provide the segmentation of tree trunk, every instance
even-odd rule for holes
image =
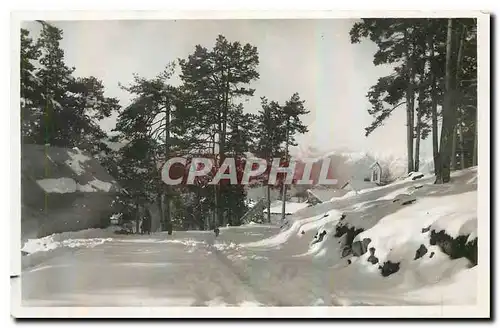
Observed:
[[[456,156],[456,152],[457,144],[456,146],[457,136],[457,126],[455,125],[453,129],[452,136],[453,140],[452,138],[451,154],[451,157],[450,168],[452,171],[456,170],[456,162],[457,164]]]
[[[270,223],[271,223],[271,215],[270,211],[271,205],[271,195],[269,183],[266,187],[267,193],[267,197],[266,201],[267,207],[267,222]]]
[[[215,184],[213,185],[214,199],[214,205],[212,213],[212,221],[213,229],[217,228],[217,221],[218,213],[217,209],[219,197],[218,199],[218,192],[217,185]],[[214,164],[218,166],[218,159],[215,148],[216,142],[216,137],[214,134],[212,148],[212,153],[214,157]],[[216,124],[218,124],[219,130],[219,132],[221,128],[220,121],[220,116],[218,117],[219,123]],[[220,134],[218,134],[218,138],[220,139]],[[219,140],[217,140],[217,143],[219,143]],[[210,226],[209,229],[211,229]]]
[[[219,137],[218,144],[219,148],[218,151],[218,155],[215,162],[216,164],[216,170],[218,170],[222,165],[225,159],[225,147],[227,124],[227,119],[229,108],[229,94],[230,90],[229,77],[229,67],[226,72],[225,80],[224,91],[222,99],[222,111],[218,115],[218,121]],[[214,221],[215,228],[223,225],[223,212],[221,208],[221,196],[222,190],[220,183],[215,186],[215,223]]]
[[[167,184],[165,184],[164,189],[165,196],[164,219],[164,229],[168,232],[168,236],[172,234],[171,212],[170,186]],[[170,153],[170,104],[167,103],[165,107],[165,163],[169,159]]]
[[[478,164],[477,155],[478,157],[478,127],[477,129],[478,124],[477,115],[476,118],[474,129],[474,140],[473,155],[472,164],[473,166],[477,166]]]
[[[408,168],[408,172],[414,171],[413,141],[414,117],[413,118],[414,108],[414,102],[413,79],[414,75],[412,57],[411,59],[410,52],[409,47],[406,55],[407,83],[406,98],[407,120],[407,151],[408,155],[407,158]]]
[[[461,64],[463,55],[463,46],[465,34],[466,30],[463,27],[460,36],[457,60],[455,71],[455,84],[459,86],[461,68]],[[452,171],[456,170],[457,158],[456,154],[457,146],[457,135],[459,132],[459,127],[455,124],[453,131],[452,147],[451,154],[451,161],[450,166]],[[456,115],[458,114],[456,107],[455,109]],[[460,128],[461,130],[461,125]]]
[[[286,179],[285,177],[282,182],[282,224],[285,220],[286,212],[286,196],[287,192]],[[286,131],[285,150],[285,161],[286,165],[289,165],[288,160],[288,156],[289,136],[289,120],[287,117],[286,127]],[[288,177],[288,175],[285,176]]]
[[[415,152],[414,159],[415,157],[414,169],[417,173],[419,170],[419,154],[420,150],[421,132],[421,126],[420,128],[421,120],[420,113],[417,113],[417,121],[415,146]]]
[[[462,124],[459,124],[458,130],[459,138],[460,159],[460,167],[463,171],[465,168],[465,161],[464,146],[463,129]]]
[[[407,140],[408,162],[408,172],[410,172],[414,171],[414,154],[413,150],[414,128],[413,119],[414,121],[413,112],[413,106],[412,95],[408,93],[413,91],[407,91],[408,96],[407,97]]]
[[[433,37],[431,34],[429,44],[431,55],[430,63],[431,77],[431,117],[432,125],[431,129],[432,131],[432,142],[433,154],[434,172],[435,176],[440,175],[439,170],[440,172],[439,148],[438,143],[438,122],[437,107],[438,101],[437,86],[437,82],[435,70],[435,58]]]
[[[454,40],[453,19],[448,19],[448,26],[446,52],[445,88],[445,91],[443,107],[443,118],[440,142],[440,174],[436,179],[436,183],[448,183],[450,180],[450,167],[453,130],[456,124],[455,109],[455,104],[456,74],[453,74],[456,67],[456,62],[454,54],[455,51]]]
[[[460,36],[458,53],[457,60],[456,68],[455,77],[457,88],[460,84],[461,73],[463,56],[464,41],[466,33],[466,28],[463,26]],[[461,121],[455,128],[459,136],[460,140],[460,151],[461,149],[460,158],[461,168],[464,169],[464,160],[463,143],[462,126]],[[453,169],[456,169],[456,134],[454,134],[454,151],[452,157],[452,164],[454,165]],[[456,108],[457,113],[458,115],[458,108]]]
[[[218,162],[217,169],[221,167],[225,159],[227,126],[227,121],[229,109],[230,85],[230,67],[228,67],[226,73],[225,87],[223,99],[224,103],[223,106],[222,117],[219,125],[220,129],[219,152],[219,158]],[[224,222],[224,218],[223,211],[221,207],[222,201],[221,203],[222,191],[222,185],[219,183],[216,188],[216,202],[215,200],[216,214],[217,222],[216,227],[223,226]]]
[[[137,200],[136,201],[136,234],[138,234],[140,229],[140,220],[141,212],[140,214],[139,204]]]
[[[422,88],[419,93],[418,104],[417,119],[416,126],[416,130],[415,151],[415,160],[414,169],[417,173],[419,170],[419,155],[420,151],[421,131],[423,107],[423,100],[424,96]]]
[[[162,198],[162,194],[160,191],[157,195],[156,199],[159,211],[160,217],[160,230],[165,232],[166,228],[164,230],[164,220],[163,222],[164,214],[163,210],[164,211],[162,203],[163,199]]]
[[[194,221],[198,223],[199,230],[205,230],[205,220],[201,218],[202,205],[199,188],[196,188],[195,193],[195,205],[193,211]]]

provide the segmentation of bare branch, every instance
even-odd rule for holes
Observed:
[[[162,128],[164,128],[167,126],[165,125],[167,124],[163,123],[154,130],[152,132],[148,133],[148,136],[151,137]]]

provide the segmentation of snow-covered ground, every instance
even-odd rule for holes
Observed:
[[[209,231],[174,232],[172,237],[160,232],[150,235],[117,235],[111,230],[94,229],[52,235],[41,239],[29,240],[24,246],[22,281],[22,300],[25,305],[80,306],[183,306],[192,305],[215,306],[410,305],[472,305],[476,303],[477,281],[477,258],[474,254],[474,244],[477,240],[477,169],[470,169],[452,173],[452,184],[434,185],[432,175],[413,180],[415,174],[403,178],[390,185],[368,189],[313,206],[299,209],[289,216],[284,226],[250,224],[238,227],[224,227],[217,238]]]
[[[309,206],[309,204],[304,202],[302,203],[292,202],[286,201],[285,204],[285,210],[287,215],[289,215],[293,214],[298,211]],[[284,202],[279,200],[272,203],[271,202],[270,213],[273,214],[282,214],[282,209],[283,203]],[[263,213],[267,213],[267,208],[265,208]]]

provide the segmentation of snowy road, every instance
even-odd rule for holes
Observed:
[[[451,259],[436,246],[429,244],[429,226],[439,230],[444,229],[451,235],[477,236],[476,225],[477,188],[468,176],[476,173],[467,171],[451,186],[437,186],[425,180],[378,188],[356,196],[307,208],[295,216],[292,223],[285,229],[274,226],[251,225],[223,228],[217,240],[212,232],[174,232],[173,236],[157,233],[150,236],[124,236],[97,229],[44,237],[27,243],[23,249],[31,255],[22,256],[22,305],[27,306],[282,306],[341,305],[420,305],[475,304],[476,288],[470,281],[477,281],[477,268],[471,268],[466,258]],[[347,258],[342,256],[342,238],[334,237],[338,221],[344,217],[349,223],[364,230],[356,238],[369,238],[379,262],[376,266],[370,260],[370,252]],[[400,270],[387,277],[380,275],[380,264],[390,260],[400,263]],[[392,200],[409,191],[419,201],[403,206]],[[315,244],[312,240],[322,231],[327,231],[325,239]],[[415,252],[424,245],[428,251],[417,259]],[[417,188],[407,190],[413,185],[421,185]]]
[[[42,262],[24,270],[22,280],[22,297],[24,305],[89,306],[147,306],[230,305],[260,304],[273,305],[289,305],[259,286],[265,279],[260,275],[267,272],[268,262],[256,257],[245,259],[246,262],[259,262],[249,270],[240,269],[227,255],[238,246],[227,241],[233,239],[253,241],[271,233],[275,229],[258,227],[254,233],[241,229],[234,229],[222,233],[215,244],[211,233],[176,233],[175,240],[167,239],[165,235],[119,237],[92,248],[64,249],[47,258],[47,254]]]
[[[22,276],[22,297],[24,306],[238,306],[279,306],[310,305],[318,302],[318,294],[327,297],[324,281],[324,266],[313,265],[310,258],[286,256],[278,250],[266,251],[264,255],[259,255],[257,250],[247,250],[230,241],[250,242],[262,239],[276,233],[279,228],[256,226],[255,227],[224,229],[216,241],[211,232],[176,232],[173,239],[164,234],[155,234],[151,236],[121,236],[91,248],[65,248],[49,253],[41,252],[30,256],[44,256],[39,262],[24,268]]]

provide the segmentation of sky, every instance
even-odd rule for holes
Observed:
[[[367,39],[356,45],[350,43],[349,32],[355,21],[347,19],[301,19],[243,20],[157,20],[55,21],[51,23],[62,29],[64,34],[61,46],[65,53],[65,64],[75,67],[75,76],[94,76],[102,80],[106,90],[105,95],[118,98],[122,106],[127,106],[131,98],[127,92],[120,89],[119,83],[126,84],[132,82],[133,72],[145,77],[155,77],[169,63],[192,53],[197,43],[211,49],[218,35],[222,34],[231,42],[249,43],[258,48],[260,79],[251,85],[256,90],[253,98],[244,103],[245,111],[256,113],[260,108],[260,96],[283,103],[295,92],[299,93],[310,113],[303,117],[303,121],[309,128],[309,132],[296,138],[301,149],[311,148],[322,153],[340,148],[356,151],[365,151],[402,156],[406,155],[406,113],[403,105],[384,125],[365,138],[365,129],[373,119],[367,111],[370,107],[366,95],[370,87],[381,77],[391,73],[392,67],[373,65],[373,57],[377,46]],[[432,156],[431,137],[421,144],[421,157]],[[116,124],[116,115],[101,122],[102,129],[109,132]],[[36,38],[39,28],[39,23],[28,22],[23,24]],[[179,80],[176,75],[171,82],[178,84]]]

